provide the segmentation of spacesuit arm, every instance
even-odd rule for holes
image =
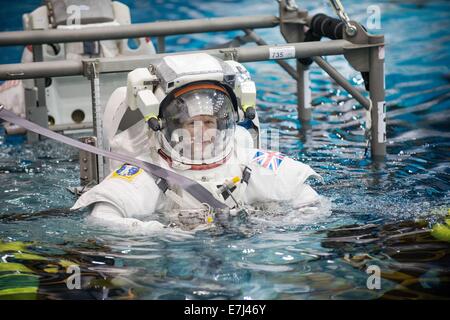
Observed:
[[[88,220],[91,224],[103,226],[116,231],[125,232],[128,234],[153,234],[163,229],[164,225],[156,221],[143,221],[133,218],[125,218],[120,210],[115,206],[107,202],[97,202],[88,218]]]
[[[156,211],[161,192],[151,176],[139,168],[126,164],[112,173],[99,184],[88,191],[83,193],[71,209],[74,210],[84,207],[90,207],[94,206],[93,214],[97,221],[106,222],[101,224],[115,224],[123,222],[127,228],[131,225],[126,221],[135,221],[126,219],[145,220]]]
[[[304,183],[306,184],[302,184],[298,189],[298,193],[295,196],[290,199],[291,206],[296,209],[302,209],[306,207],[314,205],[319,204],[320,197],[318,193],[308,184]]]
[[[319,196],[315,190],[307,183],[308,178],[313,177],[323,180],[310,166],[277,153],[278,161],[270,160],[273,162],[267,161],[275,158],[268,158],[266,151],[260,151],[253,156],[251,164],[252,173],[247,190],[247,196],[250,203],[270,201],[286,201],[291,203],[295,207],[301,207],[310,205],[315,203],[319,200]]]

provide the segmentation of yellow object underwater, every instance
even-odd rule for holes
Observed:
[[[32,252],[32,247],[35,243],[17,242],[0,242],[0,252],[5,259],[0,262],[0,300],[7,299],[36,299],[39,288],[39,282],[42,275],[49,274],[64,273],[67,267],[71,265],[76,265],[76,263],[67,260],[42,256]]]
[[[445,224],[438,223],[434,225],[432,231],[431,230],[431,235],[437,239],[443,241],[450,242],[450,218],[445,220]]]
[[[440,223],[435,224],[432,229],[431,231],[431,235],[435,238],[442,241],[450,242],[450,209],[447,210],[448,218],[445,219],[445,223],[444,224]]]

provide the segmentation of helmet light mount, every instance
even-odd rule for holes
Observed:
[[[131,110],[139,109],[149,127],[154,131],[161,131],[161,109],[173,95],[172,93],[190,84],[198,82],[208,82],[217,83],[226,88],[229,95],[235,105],[237,116],[237,122],[245,118],[253,121],[256,115],[256,87],[245,67],[241,64],[233,60],[222,61],[204,53],[166,56],[156,65],[151,65],[147,68],[138,68],[128,74],[127,87],[127,103]],[[161,89],[156,93],[157,88]]]
[[[205,53],[193,53],[195,54],[172,55],[165,56],[157,63],[151,65],[147,68],[138,68],[128,74],[126,101],[131,110],[140,110],[144,119],[151,131],[156,132],[161,148],[169,154],[176,153],[172,156],[173,164],[188,165],[203,165],[220,162],[230,151],[229,147],[225,147],[223,153],[216,153],[209,158],[186,158],[186,154],[177,154],[166,137],[176,124],[169,124],[165,118],[169,108],[173,108],[173,103],[185,103],[189,101],[193,107],[202,100],[198,97],[210,97],[201,105],[207,108],[209,103],[217,103],[218,108],[223,101],[229,99],[228,109],[230,122],[220,122],[220,128],[230,128],[245,119],[257,121],[256,108],[256,87],[247,70],[243,65],[233,60],[223,61]],[[219,129],[224,140],[228,139],[224,129]]]

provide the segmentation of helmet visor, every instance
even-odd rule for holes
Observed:
[[[171,153],[170,154],[173,159],[182,158],[182,162],[193,163],[207,163],[217,159],[221,160],[227,156],[229,152],[235,127],[235,118],[233,104],[225,90],[218,86],[212,85],[201,88],[192,90],[178,95],[166,106],[162,112],[163,126],[162,132],[167,146],[171,150],[164,150]]]

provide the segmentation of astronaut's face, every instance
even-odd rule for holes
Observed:
[[[162,130],[163,147],[168,154],[173,159],[179,159],[186,164],[199,163],[209,163],[218,159],[224,159],[229,153],[232,146],[235,126],[234,108],[233,103],[225,91],[220,87],[211,84],[212,88],[206,87],[193,90],[178,96],[165,106],[162,111],[162,119],[164,119]]]
[[[208,154],[213,146],[215,139],[217,135],[217,120],[214,116],[204,115],[198,115],[191,118],[184,122],[182,128],[188,133],[189,137],[191,153],[192,153],[191,157],[194,159],[198,159],[200,154],[200,158],[208,157]]]
[[[215,117],[207,115],[198,115],[191,118],[183,123],[183,128],[189,131],[192,137],[192,142],[197,143],[206,143],[206,144],[210,143],[211,137],[209,133],[217,129],[217,120]],[[203,141],[194,141],[199,138],[199,133],[201,133],[200,138]]]

